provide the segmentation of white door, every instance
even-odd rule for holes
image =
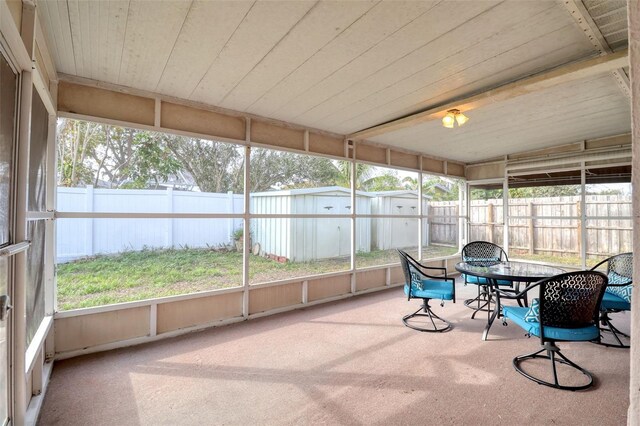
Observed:
[[[9,358],[11,339],[11,331],[8,318],[10,304],[11,288],[10,284],[12,264],[12,256],[25,245],[15,244],[12,237],[13,223],[13,214],[12,197],[14,193],[14,157],[16,121],[16,105],[18,82],[18,77],[4,57],[0,54],[0,424],[4,425],[9,422],[11,411],[11,402],[10,383],[11,379]]]

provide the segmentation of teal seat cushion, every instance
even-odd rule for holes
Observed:
[[[485,278],[466,274],[462,274],[463,278],[464,278],[466,283],[476,284],[481,285],[488,285],[488,280]],[[503,280],[498,280],[498,285],[503,286],[512,286],[512,282],[511,281]]]
[[[633,285],[626,285],[624,286],[607,286],[606,292],[612,294],[621,298],[630,303],[631,301],[632,289]]]
[[[596,325],[592,325],[586,327],[569,329],[571,328],[544,327],[545,338],[563,341],[590,341],[598,338],[599,331]],[[503,313],[504,317],[511,320],[520,327],[530,334],[539,337],[540,335],[540,322],[528,322],[524,319],[530,308],[515,306],[503,306]]]
[[[626,284],[631,282],[631,278],[621,275],[620,275],[613,271],[608,273],[608,283],[613,285],[608,285],[605,291],[619,297],[630,303],[632,294],[632,285],[619,285],[622,284]]]
[[[607,291],[605,291],[601,304],[601,308],[605,310],[631,310],[631,303],[622,298],[618,296]]]
[[[534,298],[532,301],[530,306],[523,319],[527,322],[539,322],[539,317],[540,303],[538,298]]]
[[[422,289],[419,289],[417,285],[412,285],[411,293],[411,297],[418,298],[448,300],[453,300],[453,287],[451,283],[446,281],[432,280],[422,280]],[[409,288],[407,284],[405,284],[404,289],[405,296],[409,294]]]

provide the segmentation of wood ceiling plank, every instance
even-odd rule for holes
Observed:
[[[511,149],[510,154],[518,145],[520,150],[528,150],[530,144],[546,143],[555,144],[558,137],[566,137],[568,141],[582,140],[593,135],[597,137],[608,136],[626,132],[630,130],[629,124],[620,118],[629,112],[620,106],[610,109],[587,112],[582,112],[581,115],[568,117],[562,120],[551,121],[556,117],[545,120],[534,120],[530,127],[519,129],[510,129],[496,135],[491,139],[493,143],[486,149],[474,148],[478,154],[486,157],[489,152],[494,151],[501,155],[505,145]],[[469,146],[469,140],[452,142],[451,146],[459,145],[463,149]]]
[[[95,36],[91,30],[93,27],[92,16],[90,15],[88,2],[81,0],[68,0],[67,3],[71,36],[74,48],[73,52],[76,66],[76,71],[78,75],[88,78],[94,78],[93,72],[91,39]],[[98,15],[99,5],[94,5],[93,11],[92,15]]]
[[[41,16],[47,24],[46,26],[52,41],[54,58],[57,70],[64,73],[76,74],[76,70],[73,41],[72,42],[68,11],[66,1],[62,0],[57,0],[40,3],[38,7],[43,7],[43,13]]]
[[[431,54],[432,60],[426,61],[418,56],[405,60],[361,83],[350,91],[351,101],[340,95],[342,103],[331,102],[322,109],[312,122],[328,126],[340,124],[365,114],[380,123],[379,115],[391,113],[400,105],[400,109],[414,106],[420,102],[429,106],[429,98],[448,92],[453,99],[480,89],[454,85],[451,77],[460,73],[467,74],[466,83],[494,74],[502,73],[503,80],[497,80],[494,85],[531,74],[536,68],[522,70],[518,73],[505,73],[505,70],[529,59],[548,54],[568,43],[575,45],[575,51],[568,58],[543,61],[535,66],[547,68],[590,54],[590,45],[571,25],[571,21],[560,8],[546,9],[534,16],[516,13],[521,8],[511,9],[515,5],[510,3],[508,8],[494,9],[493,13],[480,17],[467,25],[465,34],[478,34],[473,37],[451,33],[428,46],[432,50],[439,53]],[[506,23],[498,28],[489,24],[494,21]],[[381,108],[395,100],[395,104],[385,108]],[[382,88],[374,91],[366,86]],[[547,32],[554,32],[550,37]]]
[[[222,49],[190,97],[191,100],[204,102],[214,105],[219,105],[224,96],[238,84],[253,68],[261,59],[265,57],[312,7],[316,3],[309,1],[283,2],[275,2],[261,1],[255,3],[231,38]]]
[[[246,110],[258,114],[271,115],[295,96],[301,93],[364,53],[413,20],[418,16],[430,9],[432,3],[420,2],[380,2],[346,30],[302,65],[271,89]]]
[[[91,13],[93,22],[90,29],[90,33],[83,36],[90,37],[91,43],[93,68],[92,73],[94,79],[111,83],[117,83],[118,76],[122,55],[124,38],[129,6],[129,0],[119,1],[100,2],[98,11]]]
[[[66,57],[65,62],[73,62],[74,66],[74,72],[77,72],[75,58],[74,53],[77,46],[73,42],[71,32],[71,28],[69,18],[68,3],[61,1],[57,1],[58,7],[58,15],[60,20],[62,33],[65,49],[65,55]]]
[[[517,145],[513,143],[514,139],[506,135],[499,137],[494,140],[494,145],[485,150],[478,149],[476,145],[470,145],[469,143],[451,144],[448,151],[454,157],[464,158],[466,162],[471,162],[498,157],[502,157],[500,145],[510,145],[514,152],[524,152],[533,149],[541,149],[555,146],[570,143],[576,140],[584,140],[591,136],[598,137],[603,137],[618,134],[622,128],[615,123],[595,124],[590,118],[586,118],[578,122],[573,123],[580,127],[580,132],[571,131],[563,128],[556,130],[544,128],[535,136],[528,135],[519,139]],[[623,133],[629,129],[623,129]]]
[[[157,87],[158,92],[172,96],[188,99],[198,84],[243,20],[254,3],[250,1],[224,2],[206,1],[195,1],[180,33],[174,49],[163,72]]]
[[[118,84],[145,90],[155,90],[175,43],[191,5],[191,0],[157,1],[131,0],[125,34],[124,48],[118,80]]]
[[[373,1],[359,1],[357,2],[322,2],[318,4],[296,24],[294,28],[275,46],[273,50],[258,63],[222,100],[223,107],[239,110],[244,110],[266,92],[298,68],[318,51],[346,30],[358,19],[377,3]]]
[[[386,75],[391,79],[397,79],[406,71],[403,65],[394,66],[398,61],[402,62],[411,57],[416,57],[415,63],[423,67],[433,59],[434,54],[433,49],[427,47],[440,37],[472,19],[485,13],[497,4],[493,2],[479,2],[469,3],[457,13],[451,13],[455,3],[441,2],[425,13],[334,73],[284,105],[277,113],[292,118],[300,117],[305,120],[312,120],[316,117],[327,115],[340,106],[340,102],[346,103],[358,96],[358,91],[369,93],[377,87],[385,87],[388,83],[382,79],[372,78],[370,76],[382,76],[382,69],[395,68]],[[527,16],[537,9],[526,7],[523,16]],[[533,4],[539,9],[540,4]],[[316,107],[323,110],[317,112]]]
[[[42,31],[42,37],[48,48],[54,66],[55,70],[58,70],[57,65],[60,62],[58,58],[59,54],[55,38],[51,28],[50,13],[50,2],[43,2],[38,4],[37,10],[38,16]],[[48,71],[51,73],[51,69]]]

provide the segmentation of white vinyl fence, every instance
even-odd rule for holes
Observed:
[[[92,255],[114,253],[151,248],[190,247],[200,248],[221,246],[232,242],[232,234],[235,229],[242,228],[242,219],[124,219],[110,218],[108,219],[58,219],[57,224],[57,262],[63,262]],[[58,187],[57,194],[58,211],[91,212],[166,213],[243,213],[243,196],[239,194],[204,193],[181,191],[99,189],[89,186],[85,188]]]
[[[179,248],[216,248],[233,244],[233,231],[242,228],[242,219],[181,219],[95,218],[67,219],[57,220],[57,262],[65,262],[90,256],[148,249]],[[58,212],[142,213],[203,213],[236,214],[243,212],[243,195],[230,193],[205,193],[168,190],[95,189],[90,186],[84,188],[59,187],[57,194]],[[278,219],[254,218],[251,223],[252,241],[259,249],[261,255],[283,257],[292,261],[309,261],[347,256],[351,249],[350,218]],[[253,213],[289,214],[349,214],[351,207],[350,190],[338,186],[252,194]],[[417,219],[379,218],[360,218],[356,221],[357,231],[357,252],[369,252],[373,249],[386,250],[396,248],[416,247]],[[417,215],[417,195],[404,191],[373,193],[358,192],[356,210],[361,214],[371,214],[373,199],[390,205],[385,209],[375,211],[379,214],[393,214],[396,210]],[[429,225],[425,223],[425,245],[429,242]],[[429,208],[425,199],[425,212]]]

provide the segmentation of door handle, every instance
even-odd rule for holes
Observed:
[[[2,321],[6,320],[8,311],[12,309],[13,308],[11,304],[10,305],[10,300],[9,296],[5,294],[5,295],[0,296],[0,321]]]

